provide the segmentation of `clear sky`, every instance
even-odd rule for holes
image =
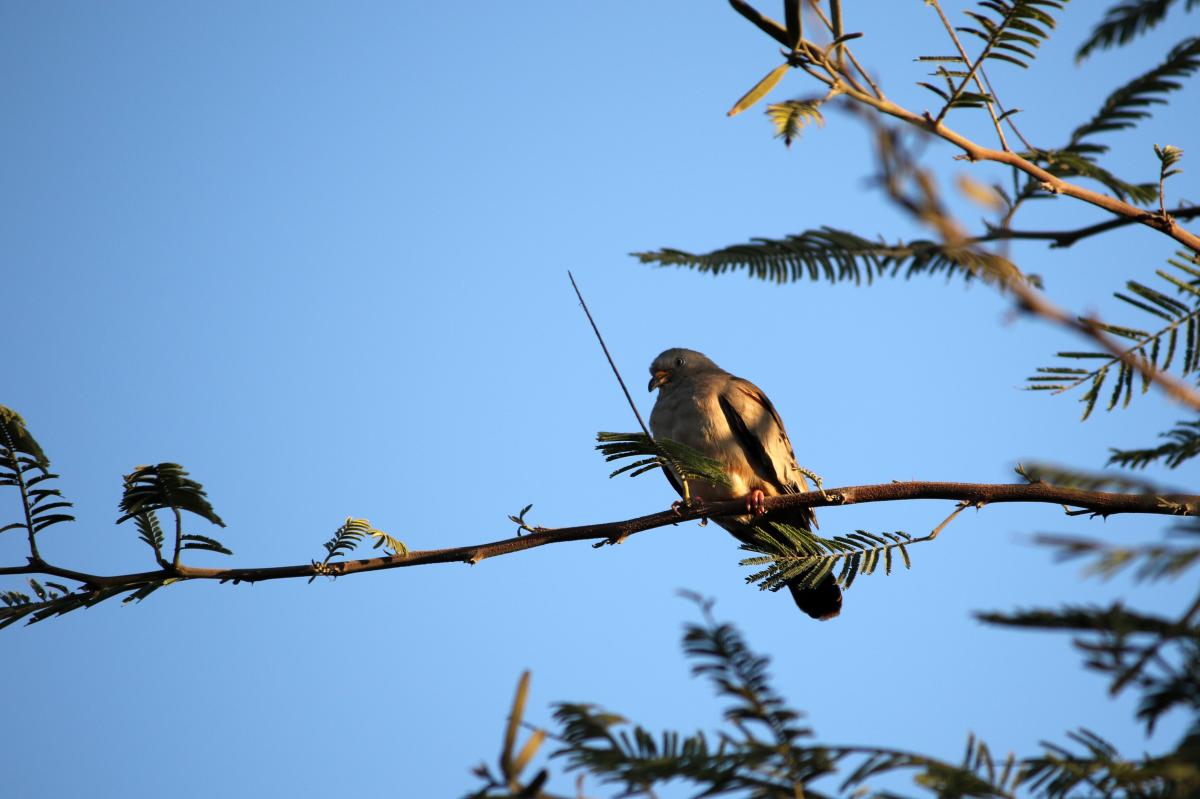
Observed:
[[[52,460],[80,520],[45,535],[43,553],[61,564],[112,573],[153,567],[133,528],[114,526],[122,475],[138,464],[177,460],[208,488],[235,558],[197,554],[194,564],[272,565],[308,562],[345,516],[364,517],[417,549],[484,542],[512,534],[505,516],[532,502],[532,522],[552,526],[616,520],[664,509],[674,497],[660,476],[613,480],[592,445],[595,432],[636,426],[569,288],[573,269],[631,386],[642,387],[650,359],[668,346],[694,347],[766,389],[787,423],[799,459],[832,486],[909,479],[1008,481],[1019,459],[1101,466],[1110,446],[1147,446],[1181,414],[1154,395],[1080,425],[1075,401],[1020,391],[1024,378],[1074,341],[1033,321],[1013,319],[1007,302],[986,287],[933,278],[854,285],[774,284],[641,266],[626,253],[665,246],[699,250],[828,224],[890,239],[915,232],[865,181],[872,168],[862,128],[841,112],[786,150],[758,110],[727,120],[725,110],[778,61],[778,48],[717,0],[603,3],[6,2],[0,8],[0,244],[7,337],[0,401],[22,412]],[[838,621],[818,625],[780,596],[745,587],[735,541],[717,527],[687,524],[635,536],[619,547],[557,545],[478,564],[413,568],[318,582],[173,586],[132,607],[112,603],[0,635],[6,736],[0,767],[11,795],[177,796],[456,796],[475,785],[467,770],[496,754],[516,678],[533,669],[530,721],[547,722],[553,700],[596,701],[653,727],[713,728],[722,707],[679,654],[680,625],[697,617],[676,589],[706,594],[772,662],[777,684],[827,742],[892,744],[957,758],[970,730],[1001,752],[1032,753],[1037,742],[1083,724],[1134,753],[1174,743],[1182,725],[1168,717],[1150,741],[1133,725],[1131,700],[1110,700],[1065,639],[983,628],[971,611],[1122,597],[1150,608],[1178,609],[1182,587],[1089,582],[1029,542],[1036,531],[1091,533],[1129,541],[1161,530],[1159,520],[1068,518],[1052,505],[964,513],[936,542],[913,549],[913,571],[858,580]],[[1152,65],[1200,19],[1177,16],[1137,46],[1072,65],[1096,4],[1073,3],[1033,70],[994,68],[991,76],[1035,143],[1060,144],[1117,81]],[[1148,230],[1130,229],[1059,252],[1030,244],[1013,254],[1070,308],[1121,314],[1110,294],[1130,278],[1147,280],[1175,248]],[[918,0],[847,4],[847,29],[867,32],[857,51],[897,99],[923,108],[921,55],[947,51],[931,9]],[[1134,132],[1112,136],[1114,170],[1150,180],[1155,141],[1197,153],[1194,86]],[[952,503],[904,503],[822,511],[822,530],[929,531]],[[1102,220],[1100,212],[1059,199],[1039,204],[1024,226],[1057,229]],[[951,149],[933,146],[930,161],[990,181],[1002,173],[951,161]],[[1171,196],[1196,199],[1195,171],[1185,160]],[[787,77],[776,97],[812,95],[799,74]],[[4,563],[23,557],[15,534],[0,539]],[[1194,465],[1170,480],[1195,484]]]

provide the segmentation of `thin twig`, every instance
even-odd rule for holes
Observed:
[[[1143,224],[1167,235],[1195,252],[1200,252],[1200,237],[1178,225],[1173,218],[1166,218],[1103,193],[1090,190],[1061,178],[1014,152],[997,150],[982,146],[928,115],[919,115],[888,100],[881,100],[867,93],[844,87],[843,93],[847,97],[880,112],[926,131],[959,147],[970,161],[990,161],[1015,167],[1036,181],[1041,188],[1049,193],[1069,196],[1096,206],[1134,223]]]
[[[942,9],[938,0],[927,0],[927,4],[934,8],[965,64],[970,64],[970,60],[954,29]],[[1006,151],[1010,149],[1004,136],[1002,126],[996,115],[991,102],[985,102],[988,111],[998,136],[1002,149]],[[972,69],[968,79],[973,78],[975,83],[981,94],[988,95],[995,101],[995,96],[988,94],[978,74],[982,70],[981,66],[983,59],[988,51],[986,48],[978,63]],[[937,120],[943,119],[955,100],[965,87],[968,80],[964,80],[962,84],[939,114]]]
[[[987,235],[974,239],[973,242],[980,242],[1011,239],[1044,240],[1051,241],[1051,248],[1067,248],[1082,239],[1101,234],[1122,227],[1138,223],[1140,219],[1120,217],[1078,229],[1065,231],[1022,231],[990,227]],[[1169,210],[1166,214],[1177,219],[1189,219],[1200,216],[1200,205],[1186,205]]]
[[[978,503],[967,501],[961,501],[956,507],[945,519],[926,536],[924,540],[933,540],[947,527],[952,520],[964,510],[969,507],[982,507],[982,503]]]
[[[894,132],[872,117],[867,117],[877,135],[885,189],[894,202],[935,231],[948,247],[970,247],[971,241],[956,219],[945,210],[938,196],[935,182],[927,171],[917,168],[898,146]],[[1153,366],[1149,361],[1122,347],[1104,329],[1098,320],[1077,317],[1060,308],[1021,277],[998,274],[996,278],[1004,288],[1016,295],[1018,308],[1088,337],[1148,381],[1156,384],[1172,398],[1196,411],[1200,411],[1200,392],[1185,382]],[[911,181],[916,188],[912,193],[905,193],[901,178]]]
[[[175,523],[175,544],[172,562],[173,567],[178,569],[181,561],[182,547],[182,518],[181,511],[176,507],[171,507],[174,513]]]
[[[1200,253],[1200,237],[1178,225],[1174,219],[1150,212],[1106,194],[1090,190],[1067,181],[1010,150],[996,150],[982,146],[945,125],[943,121],[944,111],[936,118],[929,114],[917,114],[887,99],[862,90],[853,82],[845,81],[819,48],[808,42],[801,42],[799,49],[802,55],[827,70],[832,77],[812,73],[817,79],[831,86],[836,85],[847,98],[919,128],[961,148],[969,161],[990,161],[1014,167],[1031,178],[1033,184],[1050,193],[1070,196],[1101,208],[1115,215],[1158,230],[1196,252]],[[789,46],[785,29],[773,20],[764,16],[743,0],[729,0],[730,4],[741,14],[782,45]],[[970,80],[989,50],[985,50],[968,76]],[[966,78],[958,91],[966,86]]]
[[[880,88],[856,58],[848,45],[844,44],[839,47],[839,51],[847,56],[856,70],[868,84],[876,97],[884,100],[885,96]],[[834,26],[831,20],[825,15],[818,2],[814,1],[809,5],[832,35]],[[844,68],[841,64],[842,77],[848,81],[857,85],[853,77]]]
[[[1000,102],[991,84],[988,76],[986,70],[980,68],[980,74],[987,88],[987,94],[996,100],[997,107],[1001,112],[1001,116],[1015,134],[1020,140],[1027,150],[1031,151],[1036,149],[1023,135],[1018,128],[1013,120],[1013,114],[1008,113],[1004,107]]]
[[[618,369],[591,314],[572,273],[568,269],[568,275],[577,296],[591,326],[630,406],[642,430],[649,439],[654,439],[636,406],[628,389],[620,374]]]

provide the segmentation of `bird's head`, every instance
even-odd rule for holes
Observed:
[[[656,357],[650,366],[651,378],[648,387],[649,391],[678,384],[695,375],[709,372],[720,371],[719,367],[703,354],[692,350],[681,348],[673,348],[665,351]]]

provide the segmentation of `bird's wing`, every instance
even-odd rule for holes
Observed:
[[[748,463],[761,480],[773,487],[778,494],[796,493],[808,491],[807,483],[797,466],[793,449],[779,414],[764,393],[757,386],[741,378],[731,378],[720,394],[718,402],[735,440],[742,450]],[[811,509],[796,510],[792,521],[809,530],[817,529],[817,521]]]
[[[731,378],[719,396],[719,404],[729,427],[751,466],[760,479],[774,487],[779,494],[793,493],[808,490],[803,477],[797,468],[793,449],[778,412],[758,386],[740,378]]]

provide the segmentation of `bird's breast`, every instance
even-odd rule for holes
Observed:
[[[651,430],[656,437],[666,438],[679,442],[720,463],[731,483],[729,487],[706,483],[702,486],[693,486],[706,499],[714,501],[743,496],[750,490],[753,471],[724,418],[716,393],[703,395],[675,392],[659,396],[651,415],[650,422]]]

